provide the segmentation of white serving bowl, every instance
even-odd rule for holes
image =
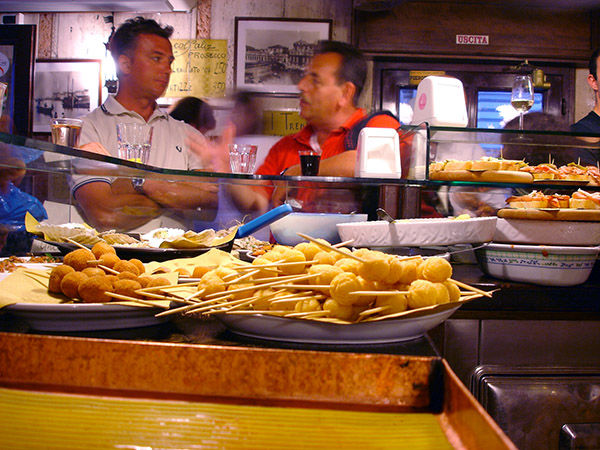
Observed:
[[[600,224],[596,222],[572,221],[540,220],[516,219],[510,219],[498,218],[496,225],[496,230],[493,238],[493,242],[525,244],[538,244],[568,246],[592,246],[600,244]]]
[[[426,246],[451,245],[465,243],[479,243],[491,241],[496,227],[497,217],[481,217],[462,220],[458,220],[451,218],[423,218],[396,220],[391,223],[384,221],[379,221],[341,224],[337,226],[340,237],[344,241],[352,239],[355,246],[390,246],[394,247],[401,246]]]
[[[280,244],[293,246],[305,240],[297,235],[298,232],[302,233],[314,238],[322,238],[333,244],[340,242],[340,237],[338,233],[337,224],[349,222],[364,222],[368,218],[367,214],[349,214],[327,213],[291,213],[286,216],[274,222],[270,225],[270,229],[276,241]]]
[[[543,245],[525,245],[492,243],[475,251],[480,266],[484,272],[492,277],[520,282],[527,282],[547,286],[571,286],[583,283],[588,279],[600,251],[600,247],[551,246]]]

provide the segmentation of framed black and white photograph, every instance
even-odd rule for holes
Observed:
[[[235,17],[235,54],[234,75],[237,89],[271,93],[293,94],[298,92],[297,85],[318,41],[331,39],[331,20],[309,19],[294,19]]]
[[[89,59],[37,59],[35,64],[33,106],[33,133],[49,133],[52,118],[81,118],[100,105],[101,101],[101,60]]]

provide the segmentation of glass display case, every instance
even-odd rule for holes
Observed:
[[[529,163],[530,167],[550,161],[557,167],[578,164],[596,169],[600,155],[599,137],[574,135],[569,133],[431,127],[423,123],[415,127],[403,127],[400,143],[406,178],[289,177],[173,170],[149,166],[27,138],[0,133],[4,188],[3,201],[5,230],[16,232],[23,223],[11,223],[10,211],[32,204],[43,207],[37,219],[55,223],[84,222],[100,230],[135,231],[141,232],[161,227],[175,227],[198,231],[207,228],[222,229],[264,213],[240,206],[236,198],[249,196],[261,190],[278,190],[281,199],[298,211],[311,212],[344,213],[358,212],[367,213],[370,220],[377,220],[377,208],[383,208],[393,218],[438,217],[468,214],[473,217],[492,215],[505,206],[506,198],[516,192],[524,193],[538,190],[569,193],[581,188],[592,192],[598,191],[598,178],[590,177],[578,180],[544,179],[534,181],[533,176],[516,168],[487,170],[463,168],[456,172],[462,176],[439,177],[454,171],[433,171],[434,164],[445,161],[462,161],[489,160],[493,157]],[[164,203],[143,204],[137,196],[111,211],[110,220],[98,221],[97,217],[90,217],[72,192],[74,186],[97,180],[121,183],[126,192],[136,193],[136,185],[148,181],[160,183]],[[168,201],[169,193],[176,193],[187,185],[197,187],[197,192],[207,192],[207,199],[178,204]],[[520,173],[530,176],[530,180],[498,176]],[[5,192],[10,181],[13,199]]]

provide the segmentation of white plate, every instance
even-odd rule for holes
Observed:
[[[496,217],[483,217],[463,220],[458,220],[446,218],[418,219],[401,220],[390,223],[383,221],[362,222],[338,224],[337,228],[342,241],[353,239],[352,246],[424,246],[451,245],[465,243],[481,243],[491,241],[496,227]]]
[[[42,331],[62,331],[66,332],[83,331],[94,331],[124,329],[150,326],[159,324],[170,320],[170,316],[157,318],[153,315],[163,310],[159,308],[129,306],[98,303],[76,304],[49,304],[19,303],[4,307],[0,311],[9,313],[26,321],[33,330]]]
[[[525,244],[539,244],[565,246],[594,246],[600,244],[600,226],[599,222],[565,221],[530,220],[522,219],[507,219],[499,218],[496,224],[496,230],[493,239],[494,242]]]
[[[322,344],[374,344],[404,341],[418,338],[448,318],[457,309],[462,305],[454,304],[452,305],[440,305],[430,313],[425,315],[351,324],[337,324],[315,321],[280,317],[257,314],[251,315],[215,314],[218,319],[233,333],[254,338],[290,342]]]
[[[36,270],[45,270],[61,264],[59,263],[30,263],[24,262],[26,263],[15,263],[16,266],[20,268],[26,268]],[[0,281],[12,273],[13,272],[0,272]],[[1,260],[6,258],[0,258]]]

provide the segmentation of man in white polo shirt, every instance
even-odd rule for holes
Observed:
[[[152,144],[148,164],[169,169],[208,169],[223,162],[210,153],[210,146],[206,146],[205,161],[188,155],[186,141],[204,139],[200,133],[188,124],[174,119],[158,107],[156,100],[163,94],[169,83],[173,54],[169,39],[173,30],[171,26],[162,27],[153,20],[138,17],[129,20],[119,27],[111,40],[110,49],[116,64],[119,86],[117,94],[109,97],[105,103],[85,117],[80,140],[83,149],[118,157],[116,124],[122,122],[145,123],[153,127]],[[172,226],[186,227],[185,211],[206,210],[210,214],[214,214],[218,205],[218,184],[205,182],[171,182],[154,179],[109,178],[86,175],[74,175],[72,186],[72,191],[82,210],[88,223],[100,230],[111,229],[126,230],[141,229],[145,231],[162,226]]]

